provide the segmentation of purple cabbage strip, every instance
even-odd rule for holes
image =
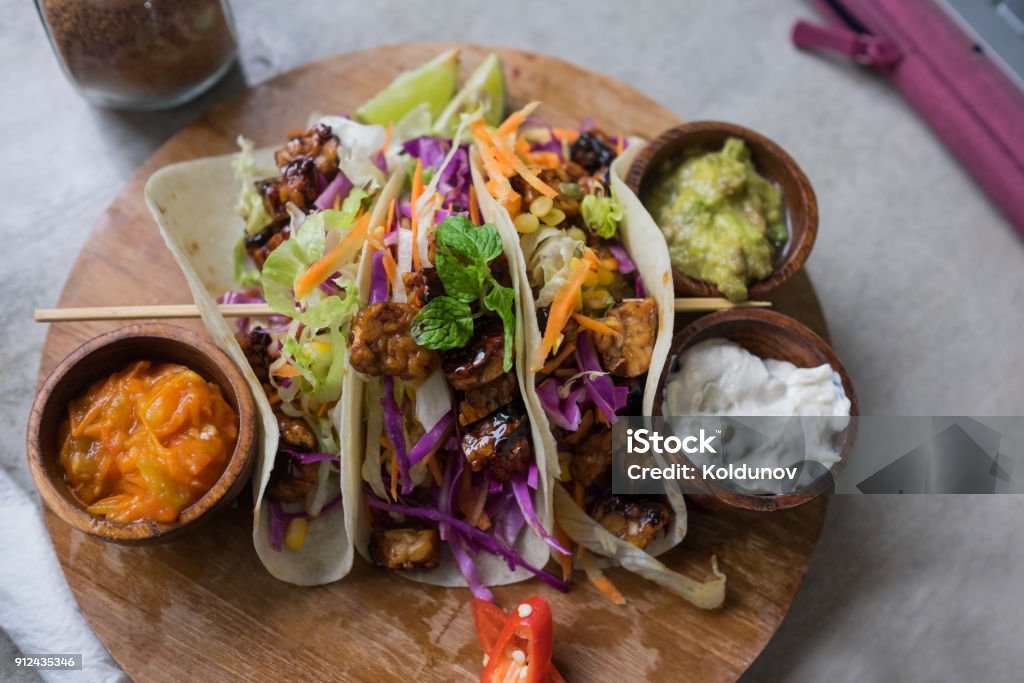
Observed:
[[[440,138],[428,136],[421,136],[405,141],[402,146],[404,151],[410,156],[421,161],[424,168],[440,168],[448,151],[447,141]]]
[[[472,557],[468,553],[463,544],[463,539],[457,534],[449,538],[449,545],[454,559],[460,571],[464,577],[474,597],[494,603],[494,597],[492,593],[480,579]]]
[[[569,551],[556,539],[545,530],[534,509],[526,477],[520,474],[513,477],[511,483],[514,496],[529,528],[552,549],[564,555],[570,555]]]
[[[409,451],[408,458],[409,467],[413,467],[426,457],[437,448],[442,438],[444,438],[452,424],[454,417],[452,412],[448,412],[445,416],[441,418],[433,428],[422,436],[417,442],[413,448]]]
[[[269,544],[272,549],[276,551],[281,551],[284,537],[286,532],[287,525],[289,521],[284,512],[280,502],[275,500],[270,500],[268,508],[269,538]]]
[[[493,535],[512,548],[526,522],[512,492],[508,491],[500,497],[491,497],[485,509],[489,517],[493,522]]]
[[[381,400],[384,414],[384,424],[395,455],[398,461],[401,491],[404,495],[412,492],[413,487],[409,473],[409,465],[407,457],[402,415],[395,401],[394,394],[394,382],[392,377],[386,375],[383,380],[384,386],[384,394]]]
[[[386,301],[388,294],[388,284],[385,270],[383,264],[383,259],[384,255],[383,251],[377,251],[372,255],[371,274],[371,279],[369,297],[369,303],[372,304]]]
[[[289,449],[282,449],[281,452],[286,454],[300,464],[307,464],[325,461],[331,461],[340,464],[340,456],[336,454],[326,453],[308,453],[296,451]]]
[[[528,467],[526,481],[530,489],[537,490],[539,483],[539,470],[535,462],[532,462]]]
[[[317,209],[324,210],[332,208],[336,199],[340,198],[342,200],[348,195],[353,186],[351,182],[344,173],[339,170],[338,174],[335,177],[326,187],[313,203]]]
[[[559,385],[554,379],[550,378],[537,387],[536,393],[546,413],[554,424],[564,429],[571,431],[578,429],[581,422],[582,415],[579,403],[585,392],[583,385],[578,386],[570,391],[566,398],[561,398],[559,394]]]
[[[503,542],[490,536],[464,521],[434,509],[386,503],[370,496],[367,503],[372,507],[421,519],[426,519],[446,524],[469,540],[473,541],[486,551],[502,557],[534,574],[537,578],[562,592],[567,592],[569,584],[526,562],[520,554]]]
[[[583,385],[592,401],[604,414],[609,424],[614,424],[617,420],[616,412],[625,406],[628,396],[628,387],[615,387],[610,377],[606,373],[594,378],[586,377],[583,381]],[[583,332],[577,336],[577,344],[575,353],[579,370],[589,372],[604,372],[593,349],[589,334]]]
[[[609,252],[613,255],[617,262],[619,272],[623,274],[628,274],[636,271],[636,266],[623,247],[619,243],[609,242],[607,245]]]

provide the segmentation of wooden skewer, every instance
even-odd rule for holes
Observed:
[[[201,317],[198,308],[195,304],[171,305],[117,306],[44,309],[36,309],[33,317],[36,322],[60,322],[105,321],[143,319],[180,319]],[[224,317],[267,317],[276,313],[266,304],[220,304],[217,308]]]
[[[198,308],[193,304],[174,305],[119,306],[36,309],[33,317],[35,321],[48,323],[63,322],[105,321],[144,319],[183,319],[200,317]],[[706,312],[732,308],[769,307],[772,303],[764,301],[748,301],[735,303],[723,298],[684,298],[675,300],[675,311],[680,312]],[[248,317],[267,317],[276,314],[268,304],[222,304],[217,306],[219,312],[225,317],[231,318]]]

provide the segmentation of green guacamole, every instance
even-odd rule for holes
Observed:
[[[690,276],[715,284],[727,299],[738,301],[747,298],[747,285],[772,274],[775,251],[784,245],[788,238],[779,188],[756,172],[744,141],[729,137],[721,151],[702,153],[668,163],[643,201],[665,234],[673,266]]]

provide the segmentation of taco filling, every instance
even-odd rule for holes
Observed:
[[[514,283],[497,228],[482,223],[472,187],[467,146],[425,136],[405,144],[405,153],[416,162],[401,197],[391,205],[386,223],[369,237],[363,263],[370,269],[368,304],[353,317],[349,339],[351,366],[367,380],[365,395],[366,443],[362,473],[371,512],[370,556],[378,566],[393,570],[435,570],[441,565],[444,546],[475,596],[491,599],[488,576],[480,576],[478,554],[497,555],[511,570],[524,569],[561,588],[563,584],[531,564],[523,556],[526,535],[561,552],[566,550],[546,532],[536,501],[541,500],[539,457],[514,364],[517,321]]]
[[[368,212],[385,179],[387,164],[385,157],[386,131],[380,126],[365,126],[340,117],[323,117],[307,131],[297,133],[273,155],[277,175],[258,177],[252,144],[242,138],[235,167],[242,184],[237,210],[247,224],[236,252],[236,281],[240,288],[221,297],[219,303],[268,303],[279,315],[263,320],[240,320],[236,339],[272,406],[281,438],[269,477],[264,477],[263,502],[267,507],[268,545],[274,551],[302,549],[310,523],[341,506],[339,432],[332,414],[341,398],[350,321],[358,306],[355,288],[358,260],[370,217]]]

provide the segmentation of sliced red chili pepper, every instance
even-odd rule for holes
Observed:
[[[504,624],[488,651],[487,663],[481,677],[481,683],[501,683],[508,680],[520,681],[524,683],[544,683],[550,676],[553,641],[551,610],[546,599],[536,596],[527,599],[506,616]],[[477,630],[482,643],[493,636],[493,623],[497,618],[497,612],[474,604],[474,617],[487,622],[487,628]],[[520,674],[525,669],[526,675]]]

